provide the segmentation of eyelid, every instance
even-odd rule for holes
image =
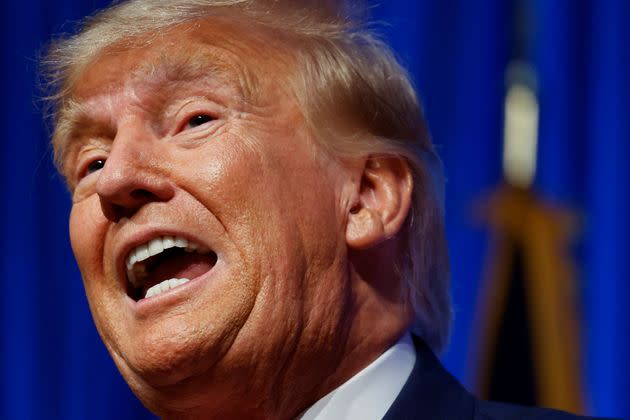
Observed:
[[[184,100],[178,102],[172,106],[167,108],[166,115],[166,124],[165,131],[169,133],[173,136],[178,134],[185,130],[188,123],[195,115],[207,115],[214,120],[218,120],[222,118],[226,111],[225,106],[205,96],[191,96]]]
[[[88,173],[89,166],[94,162],[100,160],[106,161],[106,157],[95,157],[91,159],[86,159],[84,163],[81,164],[78,168],[78,170],[76,176],[76,183],[82,182],[81,181],[94,173]]]
[[[99,160],[107,160],[108,154],[108,150],[102,147],[94,147],[82,150],[77,154],[76,161],[76,166],[74,174],[74,179],[76,185],[91,174],[87,173],[88,168],[92,162]]]
[[[181,119],[177,124],[175,134],[178,134],[185,131],[192,130],[202,129],[206,127],[206,125],[215,121],[219,118],[216,112],[206,110],[187,112]],[[209,116],[210,120],[196,127],[187,128],[187,126],[193,118],[199,116]]]

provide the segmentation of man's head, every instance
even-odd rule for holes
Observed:
[[[450,318],[447,257],[441,215],[442,174],[409,80],[388,49],[351,18],[358,13],[335,2],[228,0],[126,1],[93,18],[80,34],[53,47],[48,58],[54,92],[56,158],[73,194],[70,235],[97,328],[116,363],[135,393],[153,410],[164,415],[215,411],[225,415],[256,412],[275,417],[293,416],[374,359],[411,326],[437,351],[447,340]]]

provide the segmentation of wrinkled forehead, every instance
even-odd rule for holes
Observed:
[[[267,57],[273,53],[268,43],[261,42],[265,36],[261,31],[255,36],[245,31],[242,23],[233,22],[229,24],[220,20],[206,21],[190,22],[166,29],[163,33],[142,35],[131,40],[122,41],[105,49],[87,64],[78,69],[73,79],[70,98],[77,101],[126,85],[142,85],[149,91],[158,91],[172,83],[184,83],[205,78],[210,78],[237,87],[244,98],[254,102],[262,81],[270,80],[269,76],[274,73],[272,62]]]

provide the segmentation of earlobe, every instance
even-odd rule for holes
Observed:
[[[348,246],[355,249],[364,249],[372,247],[394,236],[398,233],[406,219],[411,203],[413,184],[411,171],[406,160],[399,157],[371,157],[366,160],[361,177],[361,182],[357,189],[357,198],[354,205],[348,215],[348,222],[346,228],[346,241]]]

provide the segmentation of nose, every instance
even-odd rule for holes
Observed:
[[[156,202],[166,202],[174,196],[174,187],[167,175],[159,155],[159,149],[160,143],[149,133],[134,127],[120,127],[114,140],[108,157],[103,167],[99,172],[96,187],[103,213],[107,219],[116,222],[125,217],[131,217],[140,209],[149,203]]]

